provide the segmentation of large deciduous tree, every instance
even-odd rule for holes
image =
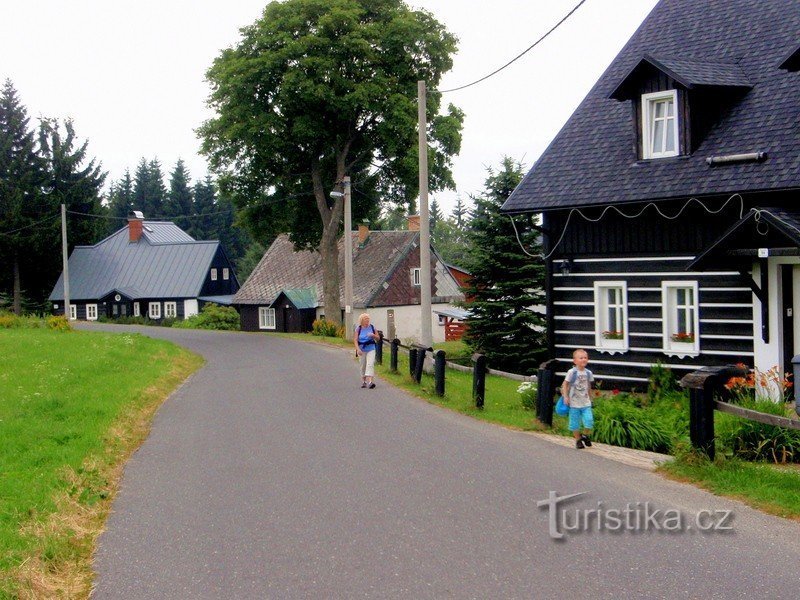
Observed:
[[[354,182],[353,218],[378,217],[379,201],[409,205],[418,194],[417,165],[417,80],[425,80],[432,90],[451,66],[457,40],[427,12],[410,8],[401,0],[290,0],[270,3],[256,22],[243,30],[239,44],[222,52],[206,74],[212,89],[208,104],[217,114],[198,129],[211,169],[218,175],[222,193],[235,201],[256,238],[263,241],[278,232],[288,231],[297,247],[316,247],[322,256],[324,301],[328,317],[340,322],[337,239],[343,215],[343,199],[328,195],[348,174]],[[449,160],[460,148],[463,114],[451,104],[446,115],[439,115],[441,94],[428,95],[430,190],[453,186]]]
[[[471,275],[470,285],[464,294],[472,300],[464,306],[470,310],[466,340],[472,348],[485,354],[490,366],[497,369],[526,374],[533,373],[546,350],[544,317],[533,308],[544,303],[544,263],[540,255],[541,247],[537,232],[530,223],[519,220],[517,227],[519,242],[510,218],[500,213],[500,208],[523,177],[522,165],[506,156],[499,171],[488,170],[484,193],[474,199],[475,207],[470,225],[471,246],[466,266]]]

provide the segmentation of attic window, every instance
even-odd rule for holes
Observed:
[[[643,159],[652,159],[670,157],[678,155],[678,132],[677,93],[676,89],[662,92],[642,94],[642,111]]]

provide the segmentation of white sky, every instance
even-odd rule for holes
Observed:
[[[193,180],[204,177],[207,169],[194,129],[212,115],[204,105],[209,91],[203,75],[221,49],[238,42],[238,29],[259,18],[266,0],[139,0],[127,2],[108,0],[5,0],[0,11],[0,81],[10,77],[33,121],[40,116],[73,119],[80,139],[89,138],[89,154],[101,160],[111,179],[120,179],[126,167],[134,171],[140,158],[159,158],[167,175],[180,157],[188,164]],[[454,160],[454,179],[463,198],[482,189],[487,165],[497,165],[506,154],[530,167],[658,0],[589,0],[544,42],[499,74],[471,88],[445,95],[445,104],[452,102],[466,112],[461,155]],[[445,89],[469,83],[493,71],[525,49],[563,17],[579,0],[408,0],[409,4],[430,10],[460,41],[453,68],[440,85]],[[446,213],[455,201],[455,192],[435,194]]]

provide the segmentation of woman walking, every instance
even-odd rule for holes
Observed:
[[[359,324],[356,329],[353,337],[356,353],[360,360],[362,388],[374,389],[376,386],[373,381],[375,360],[376,342],[380,337],[373,325],[370,324],[370,317],[368,313],[364,313],[359,316]]]

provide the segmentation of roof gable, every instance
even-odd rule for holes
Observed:
[[[800,188],[800,103],[800,76],[775,66],[787,48],[795,47],[800,24],[800,4],[795,0],[729,0],[720,3],[703,0],[661,0],[614,60],[502,208],[509,213],[687,197],[773,189]],[[647,65],[668,71],[687,86],[732,85],[741,89],[747,82],[753,88],[724,108],[690,154],[674,158],[638,161],[633,151],[634,126],[630,104],[610,98],[621,95],[628,77],[648,55]],[[706,157],[765,152],[768,158],[764,162],[708,167]]]

